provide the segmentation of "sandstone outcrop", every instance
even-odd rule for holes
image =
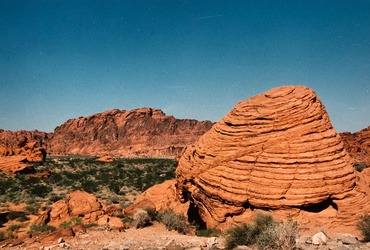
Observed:
[[[114,157],[110,156],[105,156],[101,157],[97,159],[96,160],[96,161],[107,162],[113,162],[114,161]]]
[[[114,222],[113,226],[117,227],[117,223],[114,217],[114,213],[118,211],[122,211],[121,208],[106,206],[93,195],[86,192],[77,190],[69,194],[66,201],[62,200],[57,201],[53,204],[51,209],[46,210],[39,217],[34,224],[46,224],[57,227],[64,222],[69,221],[73,218],[77,217],[81,217],[84,223],[93,223],[98,222],[110,225],[110,221]]]
[[[292,217],[311,229],[323,228],[336,229],[343,227],[342,232],[355,231],[357,216],[369,211],[369,186],[364,175],[355,172],[352,160],[345,150],[340,137],[330,123],[329,117],[324,107],[314,91],[302,86],[288,86],[277,88],[238,103],[234,109],[218,122],[192,146],[188,148],[180,159],[176,174],[178,196],[183,203],[189,201],[196,207],[202,219],[208,227],[226,228],[235,223],[252,219],[257,211],[268,211],[278,218]]]
[[[0,130],[0,141],[5,143],[14,144],[21,138],[26,138],[30,141],[37,141],[37,146],[45,148],[49,155],[70,155],[74,154],[100,156],[106,155],[119,156],[174,156],[178,154],[186,147],[196,141],[199,136],[203,134],[211,128],[213,123],[209,121],[200,121],[188,119],[177,119],[172,116],[167,116],[160,109],[144,108],[128,111],[115,109],[85,117],[81,117],[76,119],[71,119],[55,129],[54,133],[47,133],[36,131],[17,131],[15,132]]]
[[[36,142],[28,142],[26,138],[22,138],[17,144],[13,145],[6,143],[0,143],[0,170],[7,173],[29,173],[34,172],[34,168],[30,162],[37,161],[44,161],[46,156],[46,151],[42,148],[36,147]]]
[[[148,189],[141,194],[136,200],[134,204],[124,209],[125,214],[129,215],[133,215],[137,211],[140,209],[144,209],[148,208],[157,211],[163,211],[168,208],[172,208],[175,213],[182,214],[186,215],[188,211],[189,207],[189,202],[184,204],[179,201],[176,196],[176,180],[168,180],[163,183],[158,184]]]
[[[362,164],[367,166],[365,167],[370,167],[370,126],[358,132],[353,133],[353,134],[349,132],[340,133],[340,135],[344,143],[345,148],[357,164],[361,165]]]

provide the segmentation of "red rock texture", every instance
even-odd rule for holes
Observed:
[[[37,141],[37,145],[45,148],[49,155],[69,155],[74,154],[100,156],[106,155],[119,156],[174,156],[181,152],[185,147],[195,142],[196,139],[207,131],[212,127],[213,123],[209,121],[201,121],[186,119],[177,119],[172,116],[167,116],[160,109],[142,108],[129,111],[115,109],[85,117],[81,117],[76,119],[71,119],[55,129],[54,133],[46,133],[35,131],[19,131],[15,132],[0,130],[0,141],[13,144],[20,138],[25,138]]]
[[[112,110],[86,117],[70,120],[55,129],[54,135],[48,145],[48,152],[53,155],[60,154],[66,155],[70,154],[93,155],[123,155],[127,156],[134,155],[177,155],[183,148],[192,143],[202,134],[209,130],[213,124],[209,121],[199,122],[195,120],[182,120],[176,119],[172,116],[166,116],[161,110],[148,108],[143,108],[130,111],[118,110],[119,109]]]
[[[111,226],[117,226],[117,222],[114,218],[114,214],[112,211],[116,212],[123,209],[117,208],[107,207],[93,195],[86,192],[77,190],[69,194],[66,201],[62,200],[57,201],[52,205],[52,209],[49,209],[39,216],[35,223],[40,224],[46,223],[49,225],[57,227],[62,223],[70,220],[75,217],[81,217],[84,223],[90,223],[102,221],[106,224],[110,225],[109,222],[115,223]]]
[[[355,172],[352,160],[346,151],[340,137],[330,123],[329,117],[324,107],[314,91],[302,86],[288,86],[277,88],[238,103],[233,110],[217,123],[192,146],[188,148],[180,159],[176,174],[178,198],[183,202],[190,201],[197,208],[202,219],[208,227],[226,228],[235,223],[252,219],[257,211],[269,211],[281,219],[291,216],[312,229],[315,225],[321,228],[337,229],[341,227],[354,231],[358,216],[370,210],[369,200],[370,196],[369,186],[364,175]]]
[[[113,162],[114,161],[114,157],[112,156],[105,156],[101,157],[97,159],[96,160],[96,161],[107,162]]]
[[[149,208],[155,211],[163,211],[168,208],[172,208],[175,213],[182,214],[186,215],[189,208],[189,203],[181,203],[176,196],[176,180],[168,180],[163,183],[158,184],[148,189],[141,194],[136,200],[134,204],[124,209],[125,214],[129,215],[133,215],[137,210]]]
[[[367,166],[365,167],[370,167],[370,126],[358,132],[352,134],[352,133],[348,132],[340,133],[340,135],[344,143],[345,148],[350,155],[355,160],[356,164],[363,164]]]
[[[30,173],[34,171],[33,166],[28,162],[35,161],[44,161],[46,156],[46,152],[43,148],[36,147],[36,142],[27,142],[27,138],[23,138],[15,145],[11,145],[7,143],[0,143],[0,170],[9,173]]]

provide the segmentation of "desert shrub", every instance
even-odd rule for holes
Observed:
[[[245,223],[241,225],[232,228],[227,231],[226,238],[226,245],[228,249],[232,249],[239,245],[254,245],[260,249],[293,249],[296,243],[296,238],[298,234],[298,226],[297,222],[290,220],[280,223],[276,222],[271,215],[258,213],[256,217],[254,223],[248,224]]]
[[[6,239],[5,237],[5,233],[2,231],[0,231],[0,242]]]
[[[159,219],[159,213],[157,211],[150,208],[145,208],[144,210],[146,211],[152,222],[153,221],[158,221]]]
[[[367,213],[365,213],[365,214],[359,217],[359,220],[357,224],[357,229],[360,231],[363,238],[363,241],[368,242],[370,241],[370,215]]]
[[[220,236],[221,232],[218,230],[214,228],[208,228],[206,229],[202,229],[197,231],[196,234],[197,236],[202,237],[216,237]]]
[[[43,224],[41,225],[32,225],[30,226],[30,230],[26,233],[31,234],[38,232],[44,232],[51,231],[55,231],[56,229],[55,227]]]
[[[84,227],[87,228],[99,226],[98,225],[97,223],[87,223],[89,224],[85,224]]]
[[[39,204],[34,204],[36,205],[28,205],[23,207],[24,210],[29,214],[38,215],[38,213],[40,206]]]
[[[53,189],[49,186],[47,186],[43,184],[36,184],[29,188],[28,192],[32,195],[37,196],[43,198],[47,196]]]
[[[355,163],[354,166],[355,170],[359,172],[361,172],[366,168],[366,164],[364,163]]]
[[[152,223],[150,216],[149,216],[147,211],[143,210],[138,210],[133,216],[133,220],[132,225],[136,227],[137,228],[142,228],[151,225]]]
[[[68,228],[72,227],[76,225],[80,225],[83,224],[83,218],[81,217],[74,217],[69,221],[68,221],[61,223],[59,227],[62,228]]]
[[[9,226],[8,229],[9,231],[13,232],[25,226],[22,224],[13,224]]]
[[[254,243],[253,227],[252,226],[245,223],[242,224],[234,227],[230,229],[226,232],[226,245],[227,249],[232,249],[239,245],[250,245]]]
[[[24,218],[27,219],[26,214],[24,212],[12,211],[5,217],[9,220],[15,220],[20,218]]]
[[[168,231],[169,230],[175,230],[181,234],[185,234],[189,233],[192,229],[185,216],[174,213],[172,209],[168,208],[163,212],[159,214],[159,221],[165,225]]]

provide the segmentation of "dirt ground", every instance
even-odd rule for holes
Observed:
[[[44,242],[31,242],[36,240],[34,239],[25,239],[23,244],[16,246],[1,246],[5,249],[61,249],[83,249],[100,250],[104,249],[115,250],[121,250],[128,249],[132,250],[141,249],[182,249],[186,248],[203,249],[214,246],[220,248],[224,248],[224,239],[220,238],[212,238],[183,235],[173,231],[168,231],[163,224],[156,223],[153,225],[145,228],[137,229],[131,228],[127,229],[123,232],[105,230],[101,228],[89,228],[86,232],[77,234],[73,237],[64,237],[52,241]]]

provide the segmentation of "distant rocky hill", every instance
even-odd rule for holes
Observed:
[[[17,144],[17,142],[25,138],[29,141],[37,141],[37,146],[44,147],[49,155],[69,155],[73,154],[84,155],[99,155],[142,156],[173,156],[178,154],[187,146],[195,142],[198,137],[210,129],[214,124],[209,121],[199,121],[191,119],[177,119],[172,116],[167,116],[160,109],[144,108],[128,111],[115,109],[85,117],[69,120],[60,126],[56,127],[54,133],[48,133],[37,131],[19,131],[13,132],[4,130],[0,130],[0,142],[11,144]]]
[[[341,137],[344,143],[345,148],[354,160],[356,164],[362,164],[368,166],[366,167],[370,167],[370,126],[358,132],[351,134],[353,133],[345,132],[340,134]]]

